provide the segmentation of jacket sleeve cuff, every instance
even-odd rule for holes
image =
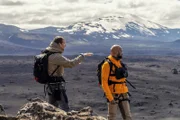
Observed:
[[[110,95],[108,95],[107,98],[109,101],[109,102],[113,100],[114,100],[114,98],[112,94]]]
[[[115,99],[113,97],[108,99],[109,101],[110,102]]]

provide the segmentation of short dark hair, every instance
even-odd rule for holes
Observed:
[[[61,43],[63,43],[64,38],[61,36],[56,36],[53,41],[54,42],[58,44]]]

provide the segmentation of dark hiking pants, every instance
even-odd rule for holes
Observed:
[[[60,108],[61,109],[67,112],[69,111],[68,99],[66,93],[65,87],[65,83],[64,82],[61,82],[57,83],[53,83],[49,84],[47,88],[48,96],[48,102],[53,105]]]

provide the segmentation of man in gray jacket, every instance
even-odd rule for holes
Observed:
[[[93,54],[91,53],[82,53],[74,59],[70,60],[63,56],[62,53],[63,53],[66,46],[66,42],[64,38],[60,36],[56,36],[52,42],[50,43],[49,47],[47,47],[45,51],[51,52],[55,52],[55,53],[50,55],[48,59],[48,74],[53,76],[51,80],[52,82],[49,83],[46,89],[46,90],[48,93],[48,102],[53,105],[57,107],[60,107],[62,110],[67,111],[69,110],[68,99],[66,93],[65,84],[65,80],[63,79],[64,69],[65,68],[71,68],[77,65],[82,62],[85,56],[90,56]]]

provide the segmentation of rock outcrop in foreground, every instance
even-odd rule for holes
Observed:
[[[93,116],[93,110],[89,107],[84,108],[79,111],[76,111],[66,112],[62,110],[51,105],[45,101],[44,101],[40,99],[32,99],[34,100],[30,100],[30,102],[26,104],[18,111],[17,116],[13,117],[11,117],[4,115],[0,115],[0,120],[107,120],[103,117],[99,116]]]

